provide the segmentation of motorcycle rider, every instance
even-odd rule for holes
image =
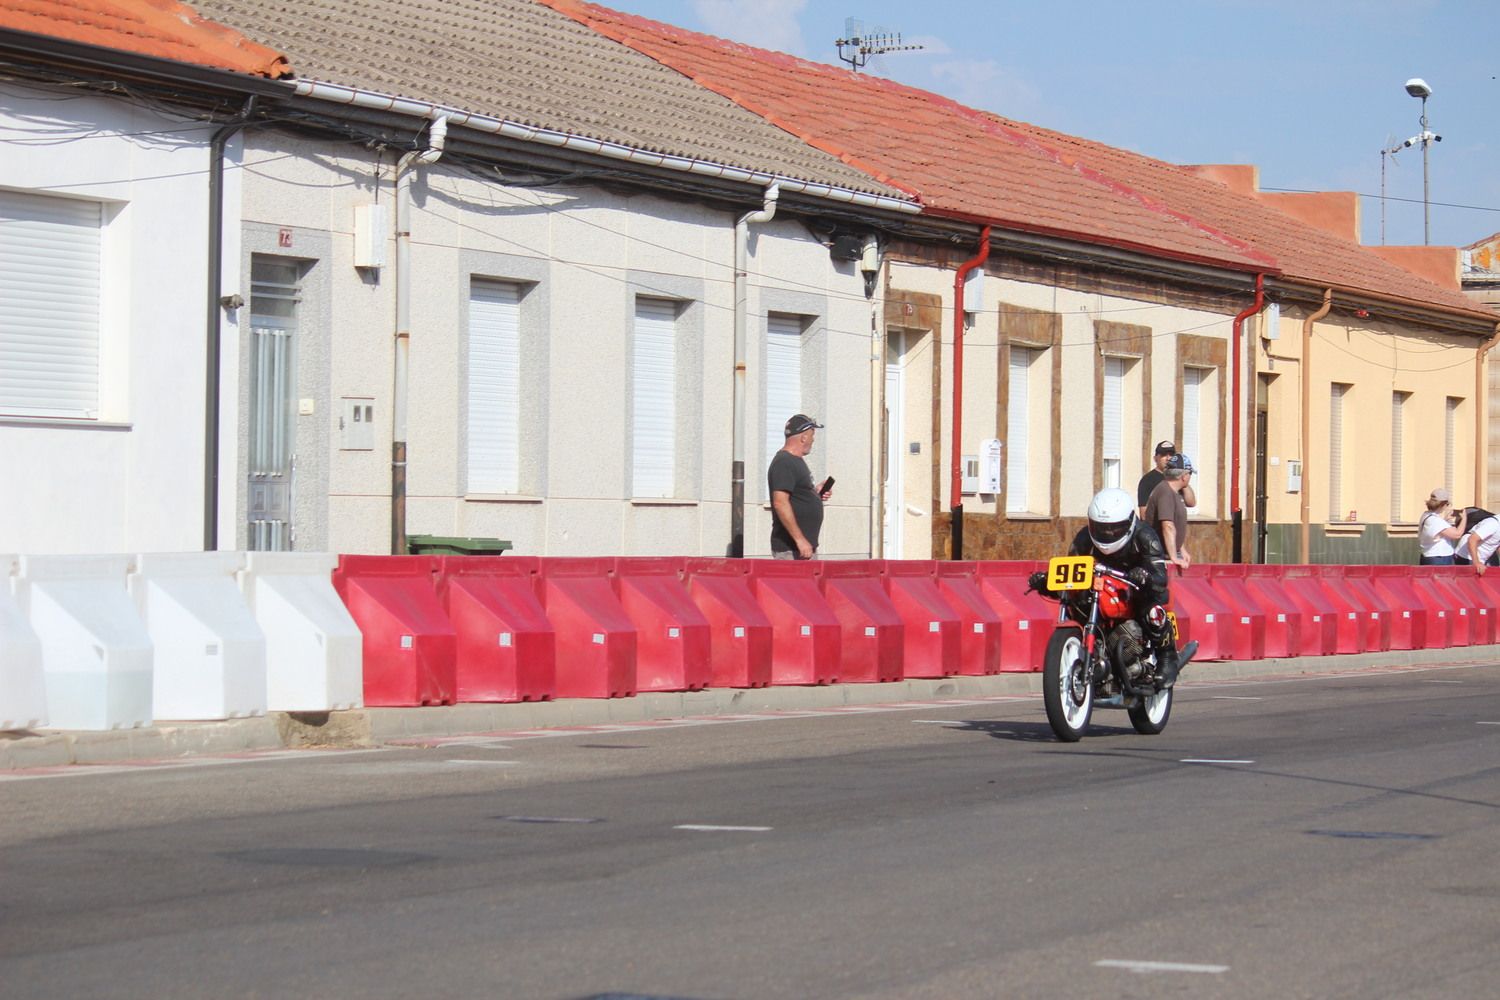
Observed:
[[[1088,508],[1088,524],[1075,535],[1068,555],[1090,555],[1098,562],[1126,574],[1139,588],[1134,604],[1138,620],[1149,644],[1155,652],[1157,665],[1156,686],[1160,690],[1172,687],[1181,667],[1168,612],[1168,567],[1170,563],[1158,533],[1137,516],[1135,498],[1120,488],[1105,488],[1095,495]],[[1047,590],[1047,574],[1038,570],[1028,581],[1033,590]]]

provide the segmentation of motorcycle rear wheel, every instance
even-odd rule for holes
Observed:
[[[1171,712],[1173,688],[1169,688],[1144,697],[1128,708],[1128,715],[1133,726],[1138,733],[1146,735],[1157,735],[1165,729]]]
[[[1089,660],[1080,630],[1071,628],[1060,628],[1054,632],[1046,650],[1043,673],[1044,702],[1049,723],[1057,738],[1064,742],[1077,742],[1087,730],[1092,709],[1093,687]]]

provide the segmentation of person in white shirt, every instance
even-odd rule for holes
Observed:
[[[1492,560],[1500,549],[1500,519],[1492,516],[1480,521],[1471,527],[1460,540],[1454,559],[1455,563],[1461,565],[1472,564],[1477,575],[1484,575],[1487,565],[1492,564]]]
[[[1466,525],[1466,514],[1460,514],[1456,525],[1452,520],[1452,493],[1446,488],[1441,487],[1433,489],[1426,503],[1427,509],[1419,520],[1419,565],[1454,565],[1455,548],[1453,543],[1462,539]]]

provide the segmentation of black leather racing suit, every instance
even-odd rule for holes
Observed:
[[[1069,555],[1090,555],[1098,562],[1129,575],[1140,585],[1140,592],[1135,603],[1136,616],[1149,643],[1158,653],[1158,662],[1163,663],[1169,657],[1175,677],[1177,653],[1171,627],[1166,614],[1169,599],[1168,582],[1169,562],[1159,535],[1149,524],[1138,521],[1123,547],[1107,555],[1095,548],[1086,525],[1075,537],[1069,549]]]

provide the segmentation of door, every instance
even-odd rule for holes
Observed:
[[[903,548],[903,506],[904,492],[901,445],[904,435],[904,360],[905,334],[893,331],[888,337],[884,395],[885,403],[883,425],[885,474],[883,488],[883,558],[901,559]]]
[[[280,258],[253,256],[251,283],[248,473],[248,549],[260,551],[288,551],[294,547],[293,494],[295,444],[294,379],[300,264]]]

